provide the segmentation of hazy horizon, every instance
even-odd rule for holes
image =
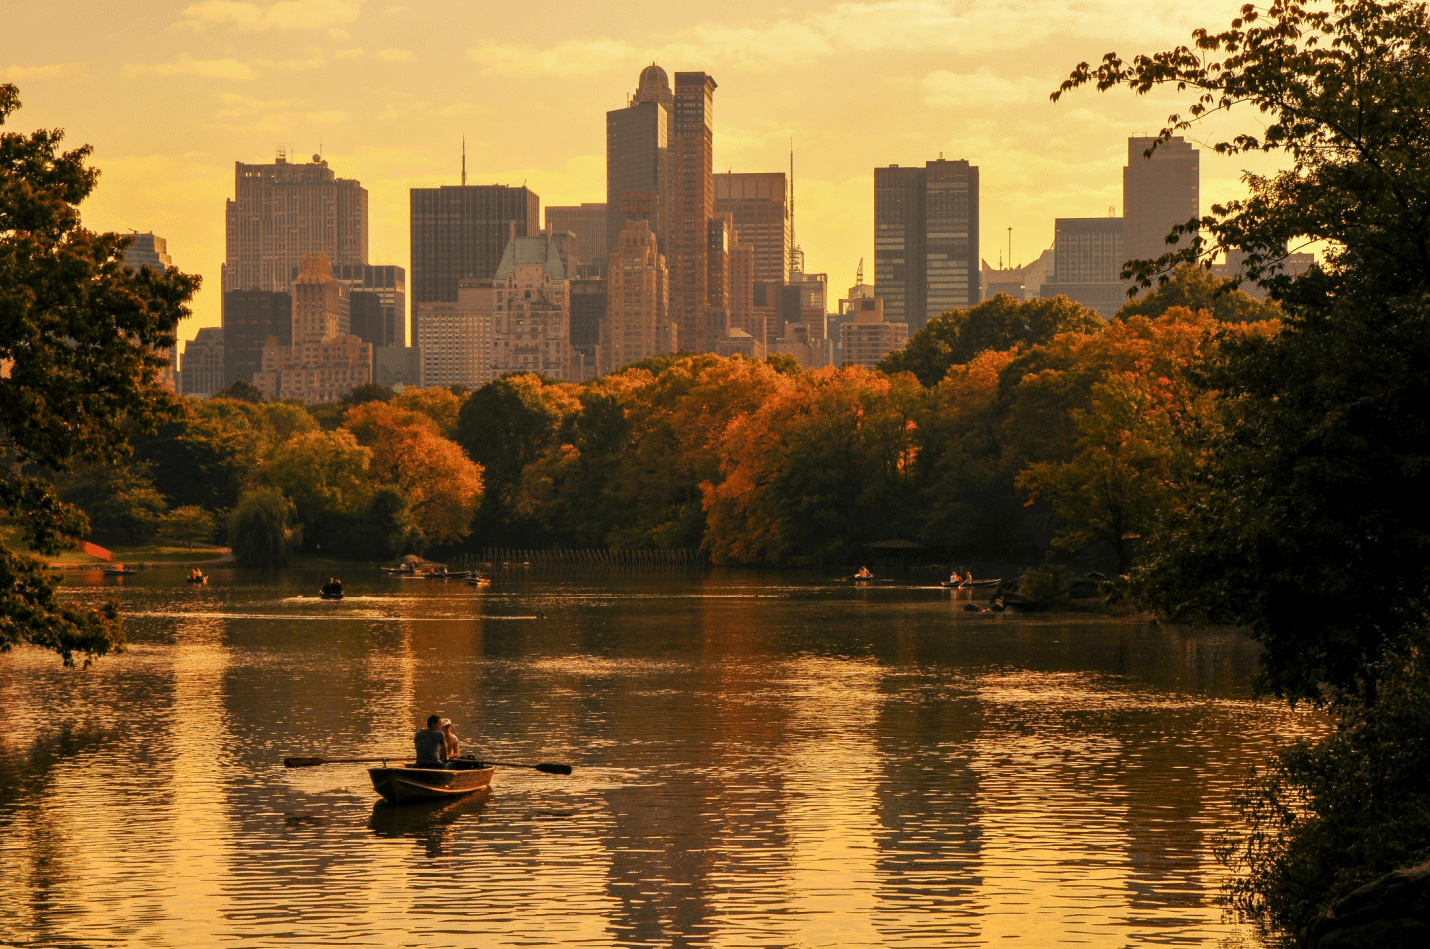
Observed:
[[[794,143],[797,235],[812,272],[828,273],[832,297],[852,285],[861,256],[872,279],[873,168],[888,164],[920,165],[943,154],[981,167],[981,256],[996,266],[1013,227],[1013,262],[1026,263],[1052,244],[1054,218],[1120,214],[1127,136],[1156,133],[1190,96],[1080,92],[1054,105],[1047,97],[1076,64],[1114,50],[1126,58],[1186,42],[1194,28],[1224,29],[1239,8],[1238,2],[1121,4],[1095,0],[1069,8],[1043,0],[1009,4],[908,0],[868,3],[725,4],[715,20],[706,6],[634,2],[611,11],[567,2],[478,10],[447,0],[414,6],[344,0],[146,2],[137,13],[87,0],[77,4],[19,8],[0,52],[0,80],[18,84],[24,105],[5,130],[64,127],[67,147],[92,144],[101,184],[82,210],[91,229],[152,231],[167,239],[175,265],[205,278],[180,339],[219,323],[224,201],[233,196],[234,162],[270,162],[280,148],[299,162],[320,151],[338,176],[358,179],[370,193],[370,262],[409,266],[408,188],[459,183],[461,140],[466,135],[468,183],[527,184],[546,206],[605,201],[605,112],[625,105],[643,65],[709,72],[715,79],[715,171],[785,171]],[[1201,207],[1242,194],[1241,171],[1276,168],[1266,156],[1226,158],[1203,152]],[[1228,120],[1186,134],[1204,148]],[[1242,128],[1259,127],[1258,114],[1247,110],[1231,117]]]

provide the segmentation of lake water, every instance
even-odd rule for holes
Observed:
[[[27,946],[1042,946],[1241,945],[1250,938],[1213,903],[1220,874],[1211,852],[1218,830],[1234,819],[1227,797],[1274,744],[1315,724],[1248,695],[1256,647],[1234,631],[1165,629],[1126,619],[970,614],[944,590],[895,586],[855,589],[810,578],[744,573],[583,576],[500,574],[491,589],[381,577],[368,568],[347,570],[348,599],[336,604],[311,598],[326,575],[263,576],[218,570],[210,587],[187,589],[179,569],[147,571],[120,584],[93,576],[67,579],[66,597],[93,605],[113,596],[127,613],[131,648],[86,670],[64,670],[54,655],[24,648],[0,659],[0,945]],[[285,770],[282,757],[409,754],[412,732],[431,710],[453,718],[468,750],[493,760],[572,763],[570,778],[502,768],[488,796],[442,807],[378,805],[363,764]]]

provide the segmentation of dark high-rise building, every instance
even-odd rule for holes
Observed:
[[[287,291],[304,256],[324,254],[336,265],[366,264],[368,246],[368,192],[355,180],[337,178],[324,160],[315,155],[311,163],[292,164],[280,153],[273,164],[235,164],[235,198],[226,203],[226,260],[223,268],[222,290]]]
[[[788,210],[787,176],[782,173],[723,173],[714,175],[714,213],[728,215],[740,243],[754,248],[754,281],[778,285],[788,281],[792,236]]]
[[[607,112],[607,174],[606,237],[607,257],[615,249],[627,220],[645,220],[660,241],[664,229],[668,183],[668,142],[673,96],[667,75],[659,66],[652,64],[641,72],[636,93],[625,108]]]
[[[876,296],[884,301],[885,319],[914,324],[913,316],[925,313],[924,254],[924,218],[925,176],[923,168],[894,166],[875,169],[875,274]],[[919,330],[926,324],[925,320],[917,322]]]
[[[1052,280],[1042,284],[1038,295],[1042,297],[1065,296],[1094,310],[1106,318],[1112,317],[1125,301],[1125,283],[1118,277],[1126,257],[1123,237],[1124,219],[1116,217],[1099,218],[1056,218]]]
[[[1128,163],[1123,172],[1123,199],[1125,226],[1123,240],[1126,259],[1155,259],[1174,248],[1165,241],[1172,228],[1199,216],[1199,153],[1191,143],[1178,136],[1158,145],[1150,159],[1145,156],[1146,151],[1157,140],[1145,137],[1133,137],[1128,139]],[[1191,238],[1183,236],[1182,245],[1188,243]]]
[[[458,284],[462,279],[492,280],[511,237],[536,236],[540,230],[539,197],[527,188],[496,185],[411,188],[411,338],[416,344],[422,303],[456,302]]]
[[[258,290],[230,290],[223,295],[223,387],[239,381],[254,385],[254,377],[262,368],[262,354],[265,343],[271,336],[287,347],[292,345],[292,297],[290,293]]]
[[[334,265],[331,270],[333,278],[347,286],[351,294],[350,332],[374,346],[399,347],[406,345],[406,270],[398,265],[367,265]]]
[[[577,268],[590,265],[605,266],[608,260],[608,205],[604,203],[584,203],[578,206],[548,206],[545,210],[545,229],[548,234],[568,233],[574,235],[574,239],[567,251],[570,258],[568,272],[575,273]]]
[[[718,85],[705,72],[679,72],[675,75],[674,102],[670,126],[670,184],[665,233],[662,245],[669,269],[670,317],[677,324],[680,348],[703,352],[707,346],[705,318],[708,276],[708,223],[714,213],[713,150],[713,94]]]
[[[224,354],[225,346],[223,329],[216,327],[200,328],[195,338],[186,344],[182,360],[181,384],[183,394],[204,397],[211,396],[224,386]]]
[[[885,320],[907,323],[911,334],[924,328],[930,318],[950,309],[971,306],[980,300],[979,211],[979,169],[965,161],[948,161],[941,158],[920,168],[875,168],[875,295],[884,301]]]
[[[600,357],[599,345],[602,322],[606,319],[608,298],[608,282],[603,279],[573,279],[570,284],[570,341],[576,356],[576,371],[573,375],[573,381],[581,381],[593,377],[599,371]]]

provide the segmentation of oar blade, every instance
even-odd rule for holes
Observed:
[[[534,766],[536,770],[544,773],[556,775],[570,775],[573,769],[570,765],[550,763],[541,763]]]
[[[322,765],[326,763],[326,759],[319,757],[288,757],[284,759],[284,766],[288,768],[295,768],[308,767]]]

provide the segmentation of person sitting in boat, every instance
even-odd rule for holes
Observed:
[[[416,732],[414,740],[416,753],[416,766],[420,768],[446,768],[448,758],[446,751],[447,737],[441,727],[443,720],[440,716],[433,714],[428,717],[425,728]]]
[[[453,731],[453,724],[449,718],[441,718],[439,727],[444,737],[444,754],[445,760],[450,761],[458,757],[460,753],[460,743]]]
[[[858,572],[853,576],[857,579],[872,579],[874,576],[867,566],[861,566]]]

